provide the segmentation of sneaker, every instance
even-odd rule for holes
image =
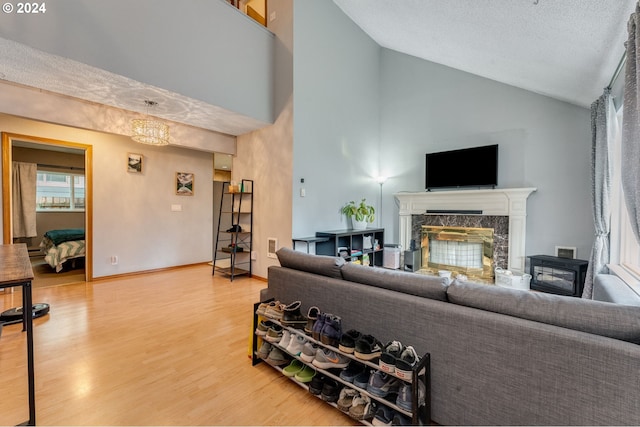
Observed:
[[[395,415],[398,412],[384,405],[379,405],[372,420],[372,424],[375,426],[391,426]]]
[[[318,349],[314,358],[312,364],[317,367],[323,369],[344,368],[348,366],[350,359],[343,355],[330,350],[322,349]]]
[[[266,359],[268,356],[272,348],[272,345],[268,342],[263,340],[262,344],[257,352],[257,356],[262,359]]]
[[[370,378],[366,390],[370,393],[378,397],[385,397],[389,394],[393,394],[397,393],[400,387],[400,383],[401,381],[397,378],[387,373],[380,371],[376,371]]]
[[[342,335],[339,344],[338,348],[342,351],[349,354],[353,354],[355,347],[356,342],[362,335],[361,333],[355,330],[350,330]]]
[[[259,316],[264,316],[265,314],[266,308],[268,307],[269,303],[263,302],[265,303],[260,303],[257,309],[256,310],[255,314]]]
[[[303,347],[299,356],[304,361],[309,363],[313,361],[317,352],[318,348],[318,345],[310,342],[306,342]]]
[[[320,334],[324,326],[326,316],[328,315],[324,313],[319,313],[315,322],[314,323],[312,330],[312,337],[316,340],[320,340]]]
[[[364,371],[356,376],[353,381],[353,384],[358,387],[362,389],[366,389],[371,375],[371,371],[367,369],[364,370]]]
[[[413,370],[420,360],[420,358],[416,352],[413,346],[407,346],[403,351],[399,357],[396,362],[395,372],[396,376],[403,380],[408,381],[412,381]]]
[[[409,426],[413,425],[411,418],[408,417],[399,413],[396,413],[393,418],[392,423],[391,425],[396,426]]]
[[[267,333],[271,326],[275,325],[272,321],[268,320],[262,320],[257,326],[255,332],[256,335],[264,337]]]
[[[303,348],[307,341],[302,335],[296,334],[292,334],[292,336],[289,344],[286,348],[286,352],[295,356],[299,356]]]
[[[337,348],[342,334],[341,319],[339,316],[332,315],[328,315],[325,319],[324,325],[320,334],[320,339],[323,344],[332,346]]]
[[[320,375],[316,374],[311,380],[308,385],[310,393],[316,395],[320,395],[326,378],[324,375]]]
[[[375,412],[376,406],[374,402],[372,402],[370,397],[366,395],[360,395],[353,399],[352,405],[349,409],[349,415],[354,418],[358,420],[366,420],[372,418]]]
[[[291,363],[282,370],[283,374],[288,377],[293,377],[297,374],[303,370],[306,365],[300,361],[296,359],[295,359],[291,361]]]
[[[277,300],[276,302],[269,303],[269,304],[265,310],[265,316],[271,318],[271,319],[280,320],[282,319],[283,313],[284,304],[280,304]]]
[[[339,377],[344,380],[350,383],[353,383],[355,378],[366,370],[365,366],[357,362],[353,361],[349,363],[347,368],[343,369],[340,373]]]
[[[279,342],[282,338],[283,334],[283,329],[280,325],[274,324],[269,328],[269,329],[264,337],[264,339],[271,343],[275,343]]]
[[[312,335],[314,325],[320,313],[319,307],[313,306],[308,310],[307,319],[307,323],[304,329],[305,331],[308,335]]]
[[[359,396],[359,392],[357,390],[349,388],[350,387],[346,387],[341,390],[339,397],[337,401],[337,407],[344,412],[348,412],[350,408],[355,397]]]
[[[412,384],[404,382],[403,383],[400,388],[397,398],[395,402],[397,406],[409,412],[412,412]],[[418,406],[421,407],[425,405],[426,386],[422,381],[418,381]]]
[[[396,370],[395,369],[396,359],[400,357],[402,352],[404,348],[400,341],[395,340],[388,343],[384,348],[380,357],[379,364],[380,369],[385,372],[392,373]]]
[[[304,383],[308,383],[312,381],[316,374],[316,370],[311,367],[307,365],[306,364],[302,371],[298,372],[294,377],[297,381]]]
[[[278,343],[279,346],[285,349],[286,349],[290,342],[292,338],[292,335],[288,330],[284,329],[282,333],[282,337]]]
[[[321,398],[328,402],[335,402],[338,400],[340,391],[342,387],[338,382],[330,378],[326,378],[321,392]]]
[[[360,359],[369,361],[381,356],[382,350],[382,346],[380,342],[374,337],[370,335],[363,335],[356,343],[354,353],[355,357]]]
[[[283,313],[281,323],[285,326],[293,327],[299,329],[303,329],[307,322],[307,318],[301,314],[300,309],[301,305],[301,301],[296,301],[288,305],[283,308]]]
[[[274,346],[269,353],[265,360],[272,365],[276,366],[280,366],[289,363],[289,360],[281,350]]]

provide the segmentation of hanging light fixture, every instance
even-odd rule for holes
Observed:
[[[134,119],[131,121],[132,129],[132,139],[137,142],[150,145],[169,145],[169,126],[164,123],[154,119],[148,118],[146,119]],[[147,116],[150,108],[155,106],[159,103],[149,100],[144,100],[147,110]]]

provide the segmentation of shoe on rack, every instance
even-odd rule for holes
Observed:
[[[264,337],[265,340],[271,343],[277,343],[282,339],[283,333],[283,329],[280,325],[274,324],[269,328],[269,329]]]
[[[353,399],[352,405],[349,409],[349,415],[353,418],[360,420],[365,420],[369,419],[373,417],[376,409],[376,404],[372,401],[370,397],[366,395],[360,395]]]
[[[321,369],[344,368],[348,366],[350,359],[343,355],[331,350],[321,348],[317,350],[315,357],[312,362],[313,365]]]
[[[276,366],[280,366],[289,363],[289,360],[281,350],[274,346],[269,353],[268,357],[265,360],[272,365]]]
[[[342,334],[341,317],[334,315],[329,315],[325,320],[324,325],[320,334],[320,339],[323,344],[328,345],[335,347],[338,347],[339,343]]]
[[[307,316],[307,323],[305,326],[304,330],[308,335],[312,335],[313,331],[313,327],[320,313],[319,307],[313,306],[309,308]]]
[[[269,303],[263,302],[262,303],[261,302],[256,310],[255,314],[259,316],[264,316],[265,314],[266,309]]]
[[[376,338],[371,335],[363,335],[356,343],[354,352],[354,356],[360,359],[369,361],[374,359],[380,357],[382,353],[382,345]]]
[[[296,359],[293,359],[290,364],[284,368],[283,368],[282,372],[285,376],[289,377],[293,377],[297,374],[303,370],[306,365],[300,361]]]
[[[316,370],[311,367],[307,365],[306,364],[302,371],[298,372],[295,376],[294,378],[298,381],[304,383],[309,383],[314,378],[316,374]]]
[[[395,340],[386,344],[382,351],[379,362],[379,366],[381,370],[385,372],[392,373],[395,371],[396,360],[400,357],[402,352],[404,348],[400,341]]]
[[[309,363],[313,361],[317,352],[318,348],[318,345],[310,342],[306,342],[303,347],[299,356],[304,361]]]
[[[324,401],[331,402],[335,402],[338,400],[339,396],[342,386],[336,381],[330,378],[326,378],[321,392],[321,397]]]
[[[286,329],[284,329],[282,333],[282,337],[278,343],[279,346],[285,349],[288,347],[292,338],[292,334]]]
[[[392,426],[393,419],[397,412],[394,410],[384,405],[379,405],[371,422],[375,426]]]
[[[316,374],[311,380],[308,385],[310,393],[316,395],[320,395],[322,391],[326,377],[324,375],[320,374]]]
[[[323,313],[319,313],[315,322],[314,323],[312,330],[312,337],[316,340],[320,341],[320,335],[323,328],[324,327],[325,319],[328,315],[329,314]]]
[[[339,344],[338,348],[342,351],[346,353],[353,354],[355,347],[356,342],[362,335],[360,332],[352,329],[342,334]]]
[[[370,377],[367,387],[368,392],[378,397],[385,397],[390,394],[398,393],[401,381],[397,378],[385,372],[377,371]]]
[[[398,413],[396,413],[393,418],[392,423],[391,425],[396,426],[409,426],[413,425],[412,420],[408,417],[402,414]]]
[[[407,346],[401,354],[400,358],[397,359],[396,363],[395,372],[396,376],[403,380],[408,381],[412,381],[413,370],[420,360],[420,358],[417,353],[413,346]]]
[[[264,337],[266,335],[268,331],[274,324],[272,321],[268,320],[263,320],[258,323],[255,332],[256,335]]]
[[[265,310],[265,316],[275,320],[281,320],[283,315],[283,311],[284,305],[277,301],[275,302],[269,303],[269,304]]]
[[[353,381],[353,384],[358,387],[362,389],[366,389],[371,375],[371,371],[369,369],[365,369],[364,371],[356,376]]]
[[[242,228],[240,225],[236,224],[230,228],[225,231],[231,233],[236,232],[242,232]]]
[[[293,333],[290,342],[286,348],[286,351],[290,354],[295,356],[299,356],[307,341],[303,335]]]
[[[342,411],[348,413],[349,410],[355,397],[359,396],[359,392],[356,390],[349,387],[344,387],[341,391],[338,399],[336,403],[338,408]]]
[[[350,382],[348,383],[353,383],[355,378],[366,370],[365,366],[355,361],[351,361],[347,367],[341,371],[339,377],[345,381]]]
[[[257,352],[257,356],[261,359],[266,359],[268,356],[272,348],[272,346],[269,342],[265,341],[263,341],[261,346],[260,347]]]
[[[288,305],[283,308],[283,313],[281,323],[285,326],[293,327],[299,329],[303,329],[307,322],[307,318],[301,314],[300,309],[301,305],[301,301],[296,301]]]
[[[411,383],[403,382],[398,393],[397,398],[395,402],[397,406],[407,411],[412,412],[412,387]],[[422,381],[418,381],[418,407],[421,407],[425,405],[426,386]]]

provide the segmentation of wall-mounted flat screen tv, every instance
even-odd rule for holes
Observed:
[[[434,189],[447,188],[476,187],[496,187],[498,183],[498,145],[492,145],[440,152],[426,153],[426,176],[425,187],[427,191]]]

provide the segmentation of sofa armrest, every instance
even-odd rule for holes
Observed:
[[[597,274],[594,279],[593,292],[593,299],[595,300],[609,302],[626,305],[640,306],[640,297],[621,279],[617,276],[612,274]]]

